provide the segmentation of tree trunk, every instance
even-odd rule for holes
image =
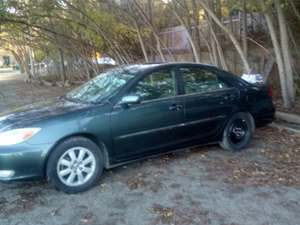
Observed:
[[[159,36],[156,34],[154,34],[154,35],[156,42],[156,46],[157,50],[159,53],[160,57],[162,61],[162,62],[166,62],[167,61],[162,50],[161,46],[161,42]]]
[[[192,12],[193,17],[195,33],[195,39],[198,55],[199,61],[201,61],[201,34],[199,30],[199,8],[197,3],[196,0],[192,0],[192,8],[193,14]]]
[[[246,0],[243,0],[243,4],[242,19],[242,40],[243,50],[246,58],[248,58],[248,49],[247,32],[247,15]]]
[[[209,58],[212,65],[214,61],[214,60],[212,52],[212,47],[209,42],[207,38],[206,39],[205,35],[201,29],[202,28],[198,28],[200,36],[200,37],[204,38],[202,39],[207,48],[209,56]]]
[[[209,7],[204,1],[205,0],[199,0],[201,5],[218,26],[227,34],[232,42],[238,53],[239,54],[243,64],[245,74],[246,73],[250,73],[251,71],[249,64],[241,47],[238,41],[235,37],[233,33],[229,30],[226,27],[217,16]]]
[[[300,14],[295,4],[296,1],[294,0],[289,0],[289,2],[291,6],[294,13],[299,21],[300,21]]]
[[[16,47],[16,50],[10,50],[20,65],[21,74],[22,73],[24,73],[25,77],[25,79],[24,77],[25,82],[30,82],[32,78],[32,75],[29,68],[28,63],[28,55],[26,49],[26,47],[21,49],[18,49],[18,47]]]
[[[210,30],[210,34],[212,35],[212,43],[216,60],[216,63],[219,64],[220,64],[221,68],[225,70],[228,70],[228,66],[227,66],[222,47],[217,36],[213,26],[212,27],[210,16],[206,14],[207,18],[208,25]],[[217,58],[217,54],[218,52],[218,56]]]
[[[270,16],[269,12],[266,12],[264,13],[269,30],[272,42],[274,49],[277,65],[280,79],[282,96],[283,98],[283,103],[285,108],[290,108],[291,106],[291,102],[289,97],[287,88],[285,71],[284,67],[284,63],[282,57],[280,45],[278,40],[277,37],[276,31],[273,23],[271,15]]]
[[[191,34],[188,30],[184,22],[180,16],[178,14],[174,8],[173,11],[173,12],[177,19],[184,28],[185,29],[187,33],[187,37],[192,49],[193,54],[195,61],[195,62],[200,63],[200,58],[198,53],[197,48],[195,44],[193,39],[192,38]]]
[[[266,59],[266,63],[264,65],[263,69],[260,71],[263,71],[264,79],[264,80],[266,83],[272,71],[272,69],[275,63],[274,55],[274,51],[269,50],[271,51],[267,54]],[[265,55],[264,53],[261,55]]]
[[[162,61],[162,62],[166,62],[166,59],[163,53],[161,46],[161,41],[159,36],[154,27],[149,18],[143,10],[139,4],[136,0],[133,1],[133,2],[136,8],[139,12],[145,22],[148,24],[150,29],[151,29],[154,36],[154,38],[156,42],[156,47]]]
[[[149,19],[149,24],[150,22],[153,26],[153,4],[152,0],[147,0],[147,13],[146,13]],[[150,37],[149,42],[151,46],[156,46],[155,38],[153,34],[150,34]],[[151,50],[150,51],[151,61],[155,62],[155,51]],[[158,54],[160,54],[159,51]]]
[[[88,64],[84,59],[83,66],[84,64],[84,68],[86,75],[86,79],[89,80],[91,79],[89,68]]]
[[[21,60],[21,68],[22,66],[25,73],[25,81],[27,82],[31,82],[32,78],[32,75],[30,70],[28,66],[28,62],[27,58],[28,60],[27,56],[24,60]]]
[[[36,77],[35,68],[33,54],[31,47],[28,47],[28,54],[29,58],[30,66],[31,75],[35,78]]]
[[[300,125],[300,116],[295,114],[281,112],[277,111],[276,114],[276,116],[278,119],[286,121],[290,123],[295,123]]]
[[[146,48],[144,42],[140,29],[136,21],[134,21],[134,23],[137,33],[140,45],[141,48],[143,53],[144,57],[146,63],[149,63],[149,59]]]
[[[275,6],[277,11],[278,17],[281,44],[282,54],[285,70],[287,82],[287,88],[290,100],[292,104],[294,103],[295,99],[295,92],[293,76],[293,72],[291,60],[291,56],[289,42],[287,26],[286,20],[279,0],[275,0]]]
[[[66,82],[66,72],[64,62],[64,54],[62,49],[60,47],[59,49],[60,59],[60,63],[61,67],[60,65],[61,72],[62,78],[61,76],[63,84],[67,83]]]
[[[137,1],[138,0],[133,0],[133,2],[136,8],[143,19],[148,25],[152,32],[154,36],[156,42],[156,46],[157,50],[158,51],[162,61],[165,62],[167,61],[163,53],[162,46],[164,46],[165,47],[163,42],[161,40],[157,31],[154,26],[151,22],[146,14],[143,9]],[[173,58],[173,60],[175,59],[171,51],[166,48],[166,51],[167,49],[169,55]]]

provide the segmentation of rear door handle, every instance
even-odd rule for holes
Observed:
[[[179,111],[183,109],[183,105],[179,104],[175,104],[177,103],[173,104],[169,107],[170,112],[171,111]]]
[[[179,104],[177,106],[177,111],[179,111],[183,109],[183,105]]]

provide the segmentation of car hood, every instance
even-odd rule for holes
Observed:
[[[9,112],[0,113],[0,132],[11,129],[18,128],[26,127],[31,125],[44,119],[49,119],[49,118],[79,110],[81,110],[90,106],[89,104],[77,103],[69,101],[63,98],[56,98],[54,99],[29,105],[21,107]]]

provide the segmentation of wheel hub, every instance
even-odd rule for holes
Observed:
[[[82,147],[75,147],[66,151],[59,159],[57,165],[57,173],[59,178],[62,182],[68,186],[79,186],[87,183],[94,173],[96,169],[96,159],[93,153],[89,149]]]
[[[247,124],[245,120],[238,119],[233,122],[233,123],[230,130],[230,138],[232,142],[236,144],[244,140],[245,137],[247,133],[248,129],[248,128]]]
[[[245,135],[245,132],[243,128],[239,127],[234,127],[232,132],[234,133],[236,137],[241,138]]]

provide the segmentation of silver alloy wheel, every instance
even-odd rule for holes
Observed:
[[[87,183],[95,172],[96,168],[96,159],[93,153],[89,149],[82,147],[73,147],[65,152],[59,159],[57,165],[57,174],[61,182],[68,186],[74,187],[83,185],[83,184]]]

